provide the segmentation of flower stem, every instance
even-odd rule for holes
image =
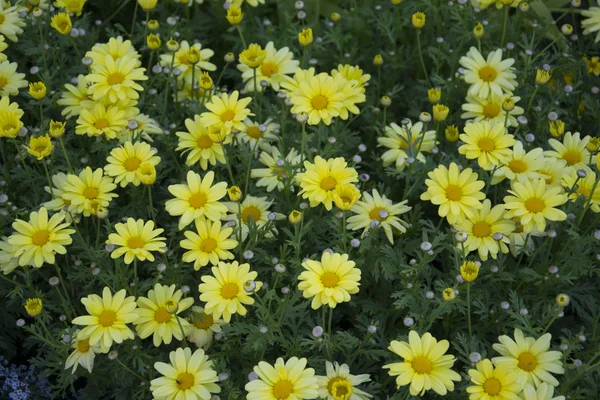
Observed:
[[[136,296],[137,294],[137,257],[135,257],[134,260],[134,278],[133,295]]]
[[[429,78],[425,65],[422,52],[421,43],[420,39],[421,31],[417,29],[417,44],[419,57],[421,65],[427,81],[428,86],[429,84]]]
[[[132,24],[131,28],[130,37],[133,38],[133,36],[135,28],[137,13],[139,5],[139,2],[136,1],[136,5],[135,6],[132,20]]]
[[[45,161],[43,160],[42,159],[42,164],[44,168],[47,180],[49,185],[50,191],[52,198],[54,198],[54,193],[52,183],[50,176],[49,170],[47,165]]]
[[[62,137],[60,138],[59,139],[59,143],[61,147],[63,153],[69,169],[69,171],[72,175],[73,173],[73,169],[69,158],[68,153],[65,147]]]
[[[147,186],[148,190],[149,205],[151,216],[153,221],[156,221],[155,208],[154,210],[153,203],[152,192],[151,185],[149,185]]]
[[[244,50],[245,49],[247,48],[241,29],[239,25],[236,25],[236,28],[238,32],[242,42]]]
[[[505,10],[504,15],[503,29],[502,32],[501,43],[500,47],[503,47],[504,45],[507,27],[509,12],[509,8],[508,6],[504,6]]]
[[[185,333],[183,327],[177,314],[175,314],[176,319],[182,334],[182,339],[184,346],[184,347],[188,347],[188,346]]]
[[[534,90],[530,98],[530,100],[527,107],[525,114],[528,115],[530,109],[532,105],[534,99],[536,95],[539,88],[539,87],[540,86],[536,85]]]
[[[472,339],[472,332],[471,313],[471,303],[470,294],[471,282],[467,283],[467,306],[468,324],[469,338]]]

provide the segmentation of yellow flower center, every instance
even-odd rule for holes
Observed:
[[[141,163],[141,159],[140,161],[137,157],[131,157],[125,161],[124,166],[127,171],[133,171],[137,170]]]
[[[380,211],[385,211],[385,209],[381,207],[376,207],[369,212],[369,217],[373,220],[381,221],[382,219],[380,215],[379,216]]]
[[[488,118],[493,118],[499,115],[501,109],[499,105],[494,103],[486,104],[483,108],[483,114]]]
[[[489,224],[485,222],[478,222],[473,225],[473,234],[477,237],[487,237],[489,236],[491,232],[491,228]]]
[[[492,139],[486,138],[484,138],[479,140],[478,145],[481,150],[485,152],[490,152],[494,150],[495,148],[495,143]]]
[[[210,328],[212,325],[214,321],[212,315],[206,314],[205,313],[203,314],[197,318],[196,317],[195,325],[198,329],[202,329],[206,330]]]
[[[136,249],[143,248],[145,244],[145,242],[142,238],[138,236],[130,237],[127,241],[127,246],[131,249]]]
[[[336,377],[331,379],[328,383],[328,391],[330,395],[334,397],[334,399],[339,400],[347,400],[353,392],[353,388],[351,383],[347,380],[339,377]]]
[[[211,238],[207,238],[201,241],[200,247],[201,251],[208,253],[210,253],[214,251],[217,247],[217,242],[215,239]]]
[[[318,96],[313,97],[311,103],[314,109],[319,110],[321,110],[327,108],[328,104],[328,100],[325,96],[321,95],[316,95]]]
[[[222,287],[221,292],[221,296],[225,299],[230,300],[236,297],[239,291],[239,288],[237,284],[233,283],[227,283]]]
[[[84,339],[83,340],[79,340],[77,343],[77,350],[81,353],[87,353],[90,349],[89,339]]]
[[[522,173],[526,171],[527,169],[527,164],[521,160],[513,160],[509,162],[508,167],[515,173]]]
[[[279,167],[273,167],[271,168],[274,175],[278,178],[283,178],[284,172],[283,173],[283,168]]]
[[[45,151],[48,147],[44,145],[38,145],[33,148],[33,150],[34,152],[41,153]]]
[[[328,191],[333,190],[336,186],[337,182],[335,178],[328,176],[324,178],[323,178],[320,184],[321,189]]]
[[[261,66],[261,71],[262,75],[269,77],[270,77],[275,74],[278,73],[278,69],[277,65],[271,62],[264,62]]]
[[[488,66],[485,66],[479,70],[479,76],[483,81],[488,82],[494,82],[497,76],[498,75],[496,70],[492,67]]]
[[[207,196],[203,193],[196,193],[192,194],[189,200],[189,203],[192,208],[196,208],[197,209],[201,208],[205,205],[207,201]]]
[[[321,277],[321,281],[323,285],[327,288],[331,288],[337,286],[338,283],[340,279],[337,274],[336,274],[332,272],[325,272]]]
[[[116,317],[116,313],[112,311],[106,310],[105,309],[98,317],[98,323],[104,327],[109,327],[113,325],[117,318]]]
[[[231,110],[227,110],[221,114],[220,118],[222,122],[226,122],[231,121],[235,118],[235,112]]]
[[[273,390],[273,395],[276,399],[280,400],[284,400],[288,398],[293,391],[293,388],[292,383],[286,380],[281,380],[274,385]]]
[[[518,367],[523,370],[528,372],[532,371],[536,368],[537,364],[537,360],[536,360],[535,356],[528,352],[523,352],[525,353],[520,354],[518,358]]]
[[[527,210],[533,213],[537,213],[542,211],[545,207],[543,200],[534,197],[529,199],[525,202],[525,206]]]
[[[161,307],[155,312],[154,319],[159,323],[164,323],[170,320],[171,319],[171,315],[165,308]]]
[[[105,119],[98,119],[100,120],[96,120],[93,125],[97,129],[104,129],[108,127],[109,126],[109,122]]]
[[[576,193],[579,195],[584,195],[582,196],[588,197],[590,196],[591,190],[582,186],[578,187],[578,188]]]
[[[0,76],[0,89],[5,87],[5,86],[8,82],[6,78],[2,76]]]
[[[499,380],[495,378],[488,378],[483,385],[484,392],[490,395],[496,395],[500,393],[501,389],[501,385]]]
[[[93,187],[88,187],[83,190],[83,196],[86,198],[91,200],[96,198],[98,194],[98,189]]]
[[[458,186],[454,185],[450,185],[446,188],[445,192],[447,199],[451,201],[458,201],[460,200],[462,196],[462,192],[460,188]]]
[[[262,135],[258,126],[251,126],[249,127],[248,127],[246,132],[248,136],[249,136],[255,139],[259,139]]]
[[[197,143],[198,147],[202,149],[206,149],[210,148],[213,144],[213,140],[208,136],[210,135],[203,135],[198,138]]]
[[[433,368],[431,361],[425,357],[418,357],[413,360],[412,359],[411,365],[414,371],[419,374],[427,374],[431,372]]]
[[[0,13],[0,24],[1,24],[5,21],[5,17],[4,14]]]
[[[42,230],[40,231],[36,231],[32,236],[32,243],[37,246],[42,246],[46,244],[49,240],[49,232],[46,230]]]
[[[245,207],[242,211],[242,221],[248,224],[252,222],[256,222],[260,220],[261,216],[261,212],[257,207],[253,206],[248,206],[250,207]]]
[[[124,80],[124,75],[118,72],[111,74],[107,77],[107,83],[110,85],[114,85],[121,84]]]
[[[570,150],[565,152],[562,157],[565,160],[569,166],[574,165],[580,162],[581,162],[581,154],[578,152]]]
[[[194,384],[194,376],[186,372],[182,373],[181,373],[177,376],[176,381],[177,385],[180,390],[185,391],[191,388]]]

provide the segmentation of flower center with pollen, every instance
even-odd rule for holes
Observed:
[[[271,62],[263,62],[261,66],[261,74],[267,77],[271,77],[278,72],[278,66]]]
[[[478,222],[473,225],[473,234],[477,237],[487,237],[489,236],[491,232],[491,228],[489,224],[485,222]]]
[[[185,391],[191,388],[194,384],[194,376],[186,372],[182,373],[181,373],[177,376],[176,381],[177,386],[180,390]]]
[[[133,171],[137,170],[141,163],[141,161],[136,157],[131,157],[125,161],[124,166],[127,171]]]
[[[254,222],[258,222],[260,220],[261,216],[261,212],[257,207],[251,206],[249,207],[245,207],[242,212],[242,221],[247,224]]]
[[[145,243],[145,242],[142,238],[138,236],[130,237],[127,241],[127,246],[131,249],[138,249],[144,247]]]
[[[381,211],[385,211],[385,209],[381,207],[376,207],[369,212],[369,217],[373,220],[381,221],[383,219],[380,214]]]
[[[112,74],[107,77],[107,83],[110,85],[114,85],[121,84],[124,80],[124,75],[118,72]]]
[[[314,109],[319,110],[325,109],[328,105],[328,101],[326,97],[322,95],[317,95],[312,99],[311,103]]]
[[[528,352],[523,352],[525,353],[520,354],[518,358],[518,367],[523,370],[528,372],[532,371],[536,368],[537,364],[537,362],[536,358],[532,354]]]
[[[543,211],[543,210],[545,206],[544,201],[538,198],[530,198],[525,202],[525,206],[527,210],[533,213],[537,213]]]
[[[563,154],[562,158],[566,161],[569,166],[577,164],[577,163],[581,162],[581,154],[575,151],[568,151]]]
[[[500,111],[500,107],[499,105],[494,103],[486,104],[483,108],[483,114],[488,118],[493,118],[499,115]]]
[[[213,140],[208,136],[210,135],[201,135],[197,140],[197,144],[199,148],[203,149],[207,149],[211,147],[213,143]]]
[[[479,76],[483,81],[488,82],[494,82],[497,76],[497,71],[493,68],[489,66],[485,66],[479,70]]]
[[[109,122],[105,119],[98,119],[100,120],[96,120],[93,124],[96,129],[104,129],[108,127],[109,126]]]
[[[46,230],[42,230],[40,231],[36,231],[32,236],[32,243],[37,246],[42,246],[46,244],[49,240],[49,232]]]
[[[4,88],[5,86],[8,82],[6,78],[2,76],[0,76],[0,88]]]
[[[171,319],[171,315],[165,308],[161,307],[155,312],[154,319],[159,323],[164,323],[170,320]]]
[[[338,283],[340,279],[339,279],[338,275],[332,272],[325,272],[321,277],[321,281],[323,285],[327,288],[331,288],[337,286]]]
[[[77,343],[77,350],[81,353],[87,353],[90,349],[89,339],[84,339],[83,340],[79,340]]]
[[[98,189],[93,187],[88,187],[83,190],[83,196],[88,199],[91,200],[95,199],[97,197],[98,193]]]
[[[288,398],[293,391],[293,387],[291,383],[289,381],[285,380],[281,380],[274,385],[273,390],[273,395],[276,399],[280,400],[284,400]]]
[[[107,310],[104,310],[98,317],[98,323],[104,327],[109,327],[113,325],[113,324],[116,320],[116,316],[115,312]]]
[[[429,359],[428,359],[424,357],[418,357],[413,360],[412,359],[411,365],[414,371],[419,374],[427,374],[431,372],[432,370],[432,364]]]
[[[323,178],[320,184],[321,189],[328,191],[333,190],[336,186],[337,182],[335,178],[329,176],[324,178]]]
[[[217,242],[215,239],[211,238],[207,238],[203,240],[202,241],[200,247],[201,251],[208,253],[210,253],[214,251],[217,247]]]
[[[488,378],[483,385],[484,392],[488,394],[489,395],[496,395],[500,393],[501,389],[501,385],[499,380],[495,378]]]
[[[460,188],[458,186],[454,185],[450,185],[446,188],[445,192],[447,199],[451,201],[456,201],[460,200],[462,196],[462,192]]]
[[[220,118],[222,122],[226,122],[231,121],[233,120],[235,116],[235,112],[231,110],[227,110],[221,114]]]
[[[212,325],[214,321],[212,315],[207,314],[203,314],[196,318],[195,323],[194,325],[199,329],[205,329],[203,330],[209,329]]]
[[[251,126],[247,128],[246,132],[248,136],[255,139],[259,139],[262,135],[258,126]]]
[[[490,152],[494,150],[495,148],[495,142],[491,139],[487,138],[479,139],[478,146],[482,151],[486,152]]]
[[[239,288],[237,284],[233,283],[227,283],[222,287],[221,292],[221,296],[225,299],[230,300],[236,297],[239,291]]]
[[[515,173],[522,173],[526,171],[527,167],[526,163],[521,160],[513,160],[509,162],[508,167]]]
[[[207,201],[207,196],[203,193],[196,193],[192,194],[189,200],[189,203],[191,207],[196,208],[196,209],[201,208],[205,205]]]

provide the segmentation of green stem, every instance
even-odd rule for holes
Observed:
[[[230,63],[226,63],[221,72],[219,76],[215,85],[214,86],[215,89],[219,87],[219,84],[226,70]]]
[[[527,107],[525,114],[528,115],[530,109],[532,105],[534,99],[536,95],[539,88],[539,85],[536,85],[534,90],[530,98],[530,100]]]
[[[502,32],[501,43],[500,47],[502,48],[504,46],[506,34],[507,27],[509,14],[509,8],[508,6],[504,6],[505,11],[504,12],[504,17],[503,28]]]
[[[69,158],[68,153],[65,147],[64,142],[62,137],[59,138],[59,143],[61,147],[63,153],[69,169],[69,171],[72,175],[73,173],[73,169]]]
[[[176,313],[175,315],[176,319],[182,334],[182,339],[184,346],[184,347],[188,347],[188,346],[185,333],[182,325],[178,315]]]
[[[137,280],[138,282],[137,275],[137,257],[135,257],[134,260],[134,278],[133,295],[136,296],[137,296]]]
[[[468,324],[469,338],[472,339],[472,332],[471,313],[471,307],[470,292],[471,284],[469,281],[467,284],[467,306]]]
[[[240,27],[239,24],[235,26],[238,32],[242,42],[244,50],[245,49],[247,48],[246,43],[245,41]]]
[[[552,324],[558,317],[558,314],[560,313],[555,313],[553,317],[546,326],[542,332],[541,335],[545,334],[548,330]]]
[[[136,21],[137,13],[139,5],[139,2],[136,1],[136,4],[134,10],[132,21],[131,31],[130,34],[130,38],[133,39],[134,30],[135,30]]]
[[[154,210],[153,203],[152,192],[151,185],[147,185],[148,193],[149,205],[151,216],[153,221],[156,221],[155,208]]]
[[[115,358],[115,361],[123,368],[135,376],[139,379],[143,381],[145,381],[145,378],[132,370],[124,364],[117,358]]]
[[[420,37],[421,33],[421,30],[417,30],[417,44],[419,57],[421,65],[427,81],[428,86],[429,84],[429,78],[425,65],[422,52]]]
[[[50,188],[50,192],[52,197],[53,200],[54,198],[54,190],[52,184],[48,167],[44,159],[41,162],[44,168],[45,174]]]

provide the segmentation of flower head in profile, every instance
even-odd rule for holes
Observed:
[[[111,258],[115,259],[124,255],[124,263],[129,264],[135,260],[133,259],[154,261],[155,259],[153,252],[163,252],[166,245],[165,238],[160,236],[165,230],[161,228],[155,229],[154,221],[145,221],[141,219],[136,220],[132,218],[128,218],[126,223],[117,223],[114,227],[117,233],[111,233],[105,243],[117,246],[111,254]]]
[[[454,381],[461,381],[460,375],[451,369],[456,359],[453,355],[445,354],[449,347],[449,343],[446,339],[438,342],[429,332],[420,337],[416,331],[411,330],[408,336],[409,342],[392,341],[388,349],[397,355],[403,358],[403,361],[384,365],[383,369],[389,369],[389,376],[397,376],[396,381],[398,387],[410,385],[410,392],[411,396],[423,395],[427,390],[432,390],[441,396],[445,396],[447,392],[454,390]]]
[[[34,317],[35,317],[40,314],[43,309],[43,303],[42,299],[38,298],[28,298],[24,306],[25,310],[29,316]]]
[[[33,99],[39,100],[43,99],[46,95],[46,90],[47,90],[46,86],[43,82],[39,81],[41,82],[33,82],[29,84],[29,93]]]
[[[313,32],[311,28],[304,28],[298,35],[298,40],[301,46],[306,47],[313,43]]]
[[[480,266],[478,262],[469,261],[465,261],[460,267],[460,274],[465,282],[472,282],[478,277]]]
[[[36,158],[37,160],[41,160],[45,158],[50,155],[53,149],[53,145],[48,135],[43,136],[35,137],[30,137],[29,146],[24,146],[29,154]]]
[[[267,192],[271,192],[276,188],[280,191],[285,189],[285,181],[289,179],[293,179],[293,173],[298,168],[301,163],[302,157],[297,150],[292,148],[284,159],[278,148],[273,146],[270,152],[265,151],[260,153],[259,160],[266,168],[255,168],[251,170],[251,178],[257,178],[256,187],[265,187]],[[294,186],[289,185],[289,190],[294,191]]]
[[[250,68],[255,69],[262,63],[266,56],[266,50],[256,43],[251,43],[245,50],[240,53],[240,61],[244,64]]]
[[[490,170],[494,167],[497,167],[506,162],[511,153],[510,149],[516,142],[513,135],[507,133],[506,129],[502,123],[498,123],[486,121],[480,121],[467,124],[464,129],[464,133],[459,136],[464,143],[458,150],[460,154],[464,154],[467,159],[476,159],[480,167],[486,170]]]
[[[243,14],[241,8],[232,4],[227,10],[227,13],[226,18],[231,25],[239,25],[241,22],[243,18]]]
[[[70,17],[68,13],[62,12],[57,14],[52,17],[50,26],[56,30],[56,31],[62,35],[67,35],[71,32],[72,26],[72,22]]]
[[[363,383],[369,382],[370,378],[368,374],[354,375],[350,374],[350,370],[347,364],[332,363],[326,360],[326,376],[316,376],[319,387],[319,395],[322,399],[331,400],[366,400],[372,398],[373,396],[357,388],[357,386]]]
[[[512,67],[515,61],[514,59],[510,58],[502,60],[502,50],[498,49],[489,53],[487,59],[484,59],[480,52],[472,46],[466,56],[461,57],[459,62],[465,69],[464,76],[465,82],[471,85],[468,92],[468,96],[477,96],[485,99],[490,93],[494,93],[499,96],[505,93],[510,93],[517,87],[516,76]]]
[[[246,383],[245,388],[248,391],[247,400],[301,400],[316,399],[318,396],[318,388],[317,379],[313,368],[307,368],[307,358],[290,357],[286,362],[283,358],[278,358],[273,366],[261,360],[253,370],[259,378]]]

